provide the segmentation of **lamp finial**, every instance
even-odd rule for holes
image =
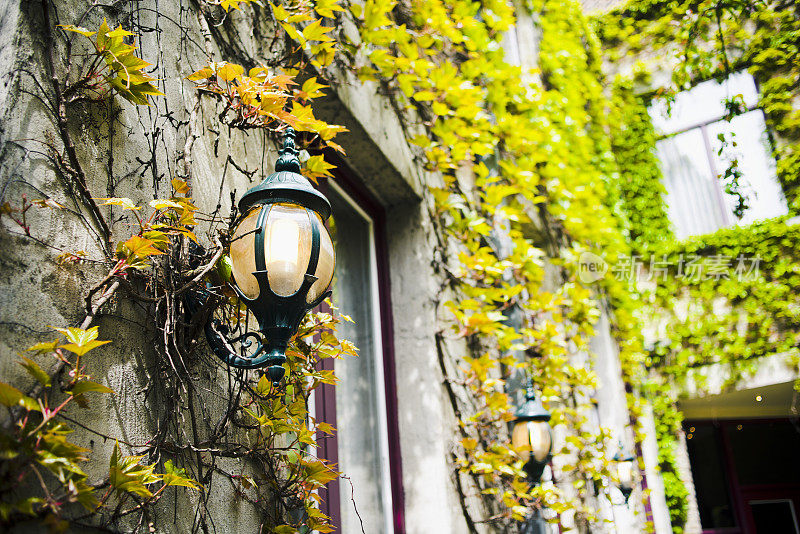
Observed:
[[[295,130],[291,127],[287,127],[284,132],[281,149],[279,151],[279,156],[275,165],[276,172],[286,171],[300,174],[301,166],[298,156],[298,151],[295,145]]]

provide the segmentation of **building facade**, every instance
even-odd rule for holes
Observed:
[[[441,46],[419,44],[438,41],[440,16],[431,3],[276,5],[251,1],[9,2],[0,7],[2,132],[2,311],[0,311],[0,377],[29,398],[47,398],[49,403],[80,396],[74,389],[83,378],[55,358],[67,345],[38,349],[37,366],[56,377],[38,387],[30,364],[19,366],[17,354],[59,335],[48,328],[98,327],[99,339],[112,342],[92,349],[83,362],[93,381],[115,393],[85,396],[58,413],[74,432],[69,439],[85,450],[80,464],[86,475],[64,474],[30,453],[47,477],[42,488],[65,486],[21,505],[23,495],[39,495],[33,475],[3,489],[1,521],[13,532],[27,532],[44,522],[75,531],[323,532],[309,507],[330,517],[330,528],[342,533],[669,532],[673,530],[656,428],[662,424],[632,372],[631,352],[624,336],[617,293],[582,279],[570,260],[607,243],[599,214],[614,210],[592,197],[615,172],[602,100],[588,94],[603,78],[589,26],[575,2],[545,2],[532,8],[497,4],[472,12],[467,2],[442,7],[454,25]],[[335,169],[321,172],[314,183],[332,203],[329,227],[337,257],[330,302],[315,311],[314,320],[345,313],[334,334],[358,347],[358,357],[323,358],[326,334],[308,327],[315,334],[296,338],[291,358],[320,358],[307,371],[312,384],[306,397],[294,391],[280,401],[257,372],[233,370],[214,357],[185,296],[208,290],[219,300],[211,318],[239,324],[226,306],[237,306],[217,264],[229,236],[238,198],[272,172],[278,157],[278,126],[292,123],[310,143],[301,159],[321,157]],[[776,475],[768,481],[746,478],[737,469],[765,431],[788,444],[790,416],[796,416],[795,394],[789,391],[797,370],[779,362],[780,370],[741,378],[733,391],[723,388],[727,370],[703,368],[711,385],[702,395],[687,388],[679,404],[685,420],[677,453],[690,489],[686,530],[737,527],[761,514],[785,513],[785,505],[797,506],[797,487]],[[525,456],[509,447],[514,408],[523,402],[526,372],[554,415],[552,458],[532,490],[521,469]],[[699,196],[699,186],[713,202],[706,226],[697,231],[692,214],[669,212],[675,227],[705,233],[725,225],[727,209],[710,173],[693,190],[680,189],[688,174],[662,167],[669,199]],[[140,267],[125,246],[158,210],[175,209],[176,218],[146,232],[166,231],[170,245],[161,247],[152,234],[139,232],[156,250]],[[137,492],[121,483],[119,454],[141,457],[129,465],[155,466],[158,475]],[[657,147],[663,163],[686,169],[672,140],[719,117],[665,132]],[[11,391],[4,423],[8,435],[28,436],[21,410],[39,413]],[[630,499],[621,491],[614,456],[628,451],[634,456],[635,474]],[[292,432],[276,430],[278,417],[253,418],[243,410],[266,402],[294,424]],[[464,142],[459,133],[440,128],[444,116],[476,130],[469,153],[453,156]],[[503,56],[505,75],[487,80],[469,59]],[[460,69],[462,95],[436,96],[437,81]],[[426,56],[389,32],[417,31],[411,41],[431,53],[430,73],[415,64]],[[167,487],[166,462],[203,488]],[[137,50],[102,56],[100,39],[122,38]],[[296,102],[254,119],[247,105],[262,109],[285,92]],[[764,209],[789,211],[775,179]],[[330,480],[315,478],[316,458],[335,466],[343,475]],[[274,83],[250,102],[239,91],[246,83]],[[209,269],[189,265],[194,238],[203,248]],[[155,92],[132,95],[124,80],[149,80]],[[579,227],[577,213],[583,201],[598,218]],[[393,57],[401,66],[389,80],[376,74]],[[158,202],[181,203],[187,186],[195,211]],[[336,125],[335,146],[315,121]],[[486,200],[498,185],[526,186]],[[571,161],[557,143],[564,138],[581,163]],[[506,102],[497,86],[521,85]],[[313,33],[322,19],[335,38]],[[73,496],[97,494],[88,507]],[[502,142],[487,140],[483,133],[502,132]],[[148,64],[126,63],[119,58],[138,57]],[[705,462],[713,447],[725,453]],[[554,38],[563,39],[564,51],[554,50]],[[10,453],[6,473],[18,468]]]

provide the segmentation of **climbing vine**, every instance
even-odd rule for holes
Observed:
[[[6,231],[39,242],[29,208],[35,206],[81,221],[98,245],[93,251],[58,249],[56,261],[66,269],[103,269],[103,274],[84,296],[86,314],[79,327],[57,328],[64,338],[35,345],[21,363],[34,383],[28,392],[0,382],[0,402],[9,409],[3,425],[0,501],[0,525],[15,525],[29,517],[40,520],[55,532],[73,525],[98,526],[120,530],[155,529],[152,510],[173,487],[194,493],[190,500],[197,509],[192,530],[208,531],[211,520],[206,508],[212,486],[222,477],[238,497],[251,503],[260,513],[262,526],[275,532],[330,531],[329,518],[320,511],[318,489],[338,476],[335,468],[312,454],[317,438],[335,431],[330,425],[309,417],[309,396],[318,385],[335,383],[333,372],[320,370],[319,360],[357,354],[355,346],[335,336],[339,315],[316,313],[308,316],[287,352],[289,375],[279,390],[258,374],[228,373],[224,409],[214,417],[207,407],[208,398],[197,380],[204,374],[201,353],[207,352],[199,334],[210,313],[235,329],[246,328],[247,314],[229,287],[230,274],[225,254],[235,214],[223,219],[218,210],[206,214],[194,204],[191,194],[193,133],[183,149],[186,174],[170,179],[171,195],[151,200],[146,207],[132,198],[97,194],[90,179],[100,171],[84,158],[74,139],[74,118],[84,104],[98,110],[118,97],[140,107],[158,105],[160,82],[144,72],[152,65],[137,56],[131,31],[102,22],[95,31],[76,25],[54,26],[49,21],[59,14],[46,0],[41,5],[49,72],[42,77],[25,66],[17,74],[32,79],[58,133],[35,140],[55,174],[62,179],[70,206],[48,196],[30,203],[24,193],[20,206],[5,200],[0,215],[7,217]],[[109,342],[98,340],[100,325],[91,326],[116,297],[122,297],[140,308],[134,320],[144,320],[146,335],[153,338],[155,350],[147,372],[146,401],[152,408],[155,431],[150,438],[138,443],[85,426],[80,419],[93,393],[117,395],[110,387],[90,379],[89,370],[98,348]],[[213,70],[185,74],[204,83],[204,92],[226,102],[218,120],[234,128],[278,132],[289,124],[333,146],[332,137],[343,129],[315,119],[302,103],[319,96],[322,86],[309,79],[299,86],[290,74],[276,74],[271,66],[252,70],[247,78],[236,64],[212,62]],[[105,477],[98,482],[88,477],[86,467],[101,461],[92,451],[67,439],[76,426],[96,437],[114,441]],[[329,175],[330,166],[317,157],[309,159],[306,172],[312,177]],[[88,40],[87,53],[72,53],[83,46],[69,35],[77,34]],[[225,459],[247,461],[247,467],[232,471]],[[241,2],[224,2],[223,9],[236,8]],[[266,115],[270,97],[279,103]],[[95,8],[91,7],[78,22],[82,24]],[[144,167],[158,165],[155,156]]]
[[[593,19],[594,27],[603,43],[609,61],[618,61],[625,57],[635,57],[645,50],[660,52],[656,56],[674,59],[671,64],[659,66],[673,71],[673,84],[665,89],[667,94],[686,89],[702,81],[714,78],[720,80],[739,70],[748,70],[759,84],[759,106],[765,113],[768,126],[775,135],[773,139],[777,173],[792,212],[796,210],[795,192],[797,178],[799,122],[798,111],[791,101],[795,98],[799,78],[797,33],[800,29],[795,5],[791,2],[766,0],[751,2],[738,1],[666,2],[646,0],[630,2],[615,10]]]
[[[589,347],[604,290],[617,302],[629,297],[609,276],[599,289],[579,281],[577,256],[586,249],[610,256],[627,250],[608,195],[617,168],[607,138],[606,109],[601,87],[599,50],[576,3],[562,0],[532,2],[525,8],[539,17],[543,33],[538,73],[506,62],[502,45],[505,34],[515,23],[514,8],[507,2],[396,2],[381,0],[343,7],[334,2],[259,5],[255,2],[205,2],[200,31],[210,32],[205,16],[230,25],[236,16],[273,16],[272,57],[258,66],[214,59],[185,73],[200,98],[216,103],[216,123],[235,130],[278,133],[287,125],[307,134],[304,144],[341,150],[332,139],[343,128],[316,120],[311,105],[339,67],[380,86],[402,117],[410,143],[418,146],[420,162],[443,179],[426,194],[439,248],[435,269],[442,282],[438,305],[442,323],[453,325],[437,334],[440,362],[459,422],[460,446],[452,450],[467,524],[481,522],[465,502],[476,489],[483,495],[493,529],[514,529],[534,505],[560,513],[575,509],[577,523],[600,522],[598,501],[613,490],[609,449],[619,437],[594,424],[596,378]],[[329,530],[316,504],[314,490],[335,476],[334,470],[307,454],[317,432],[333,431],[307,418],[308,390],[335,379],[314,369],[319,358],[354,353],[354,347],[332,336],[333,316],[312,316],[289,352],[290,377],[283,392],[273,391],[263,380],[239,374],[231,377],[228,408],[216,423],[203,410],[189,364],[202,345],[197,340],[198,325],[208,313],[220,314],[232,325],[241,325],[243,314],[225,285],[224,253],[229,232],[218,213],[201,213],[190,199],[192,150],[199,134],[189,134],[182,158],[186,172],[172,180],[173,195],[150,203],[150,216],[131,198],[92,193],[70,132],[68,106],[73,95],[92,104],[119,96],[139,106],[157,101],[164,91],[147,73],[129,40],[132,32],[103,23],[97,31],[84,29],[80,20],[64,29],[90,40],[88,63],[77,83],[67,86],[52,61],[61,142],[50,147],[55,169],[79,185],[80,200],[90,206],[110,268],[87,299],[94,316],[97,295],[107,300],[119,289],[150,310],[158,338],[157,383],[167,402],[156,437],[127,461],[115,450],[112,457],[135,474],[146,489],[159,481],[155,465],[184,465],[198,491],[206,492],[215,476],[226,476],[239,496],[259,505],[266,525],[280,533],[302,528]],[[509,446],[508,427],[513,407],[507,380],[519,372],[532,377],[565,437],[555,452],[565,479],[530,488],[521,469],[523,458]],[[622,353],[627,382],[633,383],[641,352],[633,317],[618,310],[614,330],[625,342]],[[101,209],[116,207],[136,231],[118,241]],[[247,458],[260,475],[227,473],[217,461],[221,457]],[[316,156],[308,161],[306,171],[311,178],[328,174],[331,165]],[[185,401],[192,435],[185,435],[174,414]],[[64,251],[68,266],[87,260],[79,251]],[[212,296],[187,306],[185,300],[198,291]],[[344,18],[357,25],[357,34],[340,31]],[[205,527],[202,493],[195,527]],[[515,310],[522,312],[520,324],[509,326],[507,318]],[[199,222],[211,223],[212,230],[197,236]],[[317,334],[321,340],[316,346],[302,341]],[[629,393],[631,409],[638,403],[635,393]],[[470,393],[467,403],[455,389]],[[197,242],[213,243],[204,250]]]
[[[442,261],[436,269],[446,277],[441,289],[442,319],[455,318],[453,328],[438,335],[440,366],[447,377],[448,358],[455,358],[463,375],[451,378],[448,387],[463,447],[454,453],[457,466],[486,497],[486,505],[495,527],[505,531],[526,515],[531,506],[544,506],[558,513],[574,510],[577,524],[600,521],[597,498],[611,493],[610,450],[616,443],[609,430],[592,425],[597,377],[591,370],[591,355],[584,360],[575,355],[587,351],[602,297],[578,278],[578,257],[583,250],[613,256],[628,250],[608,201],[607,185],[611,185],[617,168],[607,138],[606,108],[599,76],[599,49],[595,41],[585,42],[587,33],[578,4],[547,0],[528,4],[543,32],[537,72],[527,72],[505,61],[502,36],[516,22],[508,5],[412,1],[409,18],[373,17],[370,4],[353,12],[365,21],[361,32],[371,64],[359,68],[361,79],[379,79],[391,89],[400,109],[412,109],[431,134],[415,134],[418,124],[408,124],[411,142],[423,148],[427,167],[443,173],[444,186],[431,188]],[[509,446],[507,428],[514,408],[506,382],[519,370],[531,376],[555,415],[553,421],[568,434],[555,453],[562,466],[560,484],[545,483],[531,489],[521,477],[522,459]],[[628,312],[632,305],[626,289],[609,277],[601,282],[616,301],[630,303],[616,315],[615,331],[624,342],[622,355],[627,380],[634,384],[643,355],[637,319]],[[467,387],[471,403],[460,403],[456,385]],[[630,393],[631,410],[638,409],[637,396]],[[462,499],[469,526],[476,524]],[[555,283],[544,282],[548,271],[554,273]],[[456,63],[442,52],[456,50]],[[522,316],[512,327],[509,316]],[[464,353],[453,346],[463,340]]]

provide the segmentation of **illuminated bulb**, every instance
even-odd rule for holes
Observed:
[[[761,402],[762,401],[762,397],[761,395],[757,395],[755,398],[755,399],[757,402]]]
[[[619,463],[618,468],[618,474],[620,483],[620,487],[627,488],[631,488],[633,485],[633,461],[624,461]]]
[[[270,226],[269,241],[269,249],[266,257],[268,262],[267,267],[267,272],[274,272],[277,276],[278,272],[294,275],[297,271],[298,257],[298,246],[300,234],[300,228],[296,221],[291,219],[278,219],[273,221]]]
[[[552,439],[549,426],[547,422],[539,421],[523,421],[515,425],[512,437],[512,445],[520,452],[527,452],[533,456],[537,462],[543,462],[551,451]]]

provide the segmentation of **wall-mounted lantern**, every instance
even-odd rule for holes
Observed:
[[[624,503],[627,504],[633,490],[634,482],[634,457],[629,453],[624,451],[622,443],[620,442],[618,451],[612,459],[616,467],[617,476],[619,483],[618,489],[624,498]]]
[[[287,127],[275,167],[275,172],[244,194],[239,202],[241,217],[235,227],[230,246],[230,256],[234,290],[258,322],[259,332],[249,332],[230,340],[211,321],[205,329],[212,351],[230,366],[249,369],[266,367],[269,379],[276,386],[284,376],[285,350],[290,339],[296,332],[305,314],[324,300],[330,293],[328,289],[333,277],[335,258],[333,244],[324,223],[331,214],[331,206],[326,197],[312,187],[308,180],[300,174],[300,167],[293,129]],[[255,348],[249,352],[253,339],[257,342]],[[239,342],[238,350],[232,347]]]
[[[552,447],[552,432],[549,422],[552,415],[543,406],[540,400],[536,396],[530,378],[527,383],[525,400],[515,413],[514,427],[512,434],[512,445],[515,450],[523,454],[528,453],[528,459],[523,468],[532,484],[537,484],[540,480],[545,467],[549,463]]]

